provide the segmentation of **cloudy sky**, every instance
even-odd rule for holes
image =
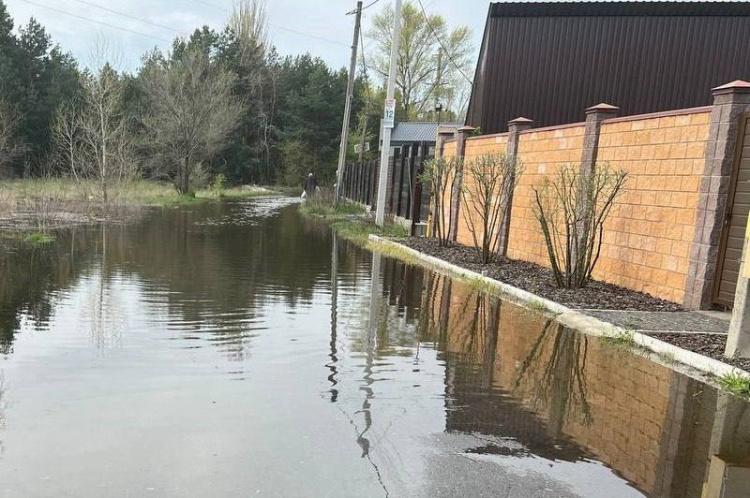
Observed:
[[[168,48],[173,37],[188,34],[203,24],[217,29],[223,25],[233,4],[233,0],[3,0],[17,25],[25,24],[32,15],[51,33],[53,40],[72,53],[85,64],[89,57],[92,41],[103,34],[121,54],[123,69],[135,69],[138,65],[141,54],[153,47]],[[356,6],[356,0],[267,0],[270,36],[281,55],[309,52],[321,57],[335,67],[347,66],[354,18],[345,14]],[[441,13],[452,26],[464,24],[470,26],[474,33],[474,50],[478,50],[490,0],[422,0],[428,13]],[[371,16],[390,0],[380,0],[363,13],[363,24],[367,30]],[[368,5],[373,0],[364,0],[364,6]],[[365,39],[365,52],[370,47]]]

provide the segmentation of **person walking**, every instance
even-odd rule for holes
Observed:
[[[303,186],[304,188],[302,196],[303,199],[314,196],[318,188],[317,180],[311,171],[308,176],[305,180]]]

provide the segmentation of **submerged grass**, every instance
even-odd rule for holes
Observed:
[[[361,245],[367,245],[369,242],[369,235],[374,234],[385,237],[400,238],[408,236],[408,230],[401,226],[392,223],[388,223],[382,228],[377,226],[370,218],[362,218],[333,220],[330,224],[337,234],[343,238],[353,241]]]
[[[732,373],[723,376],[718,379],[719,385],[725,390],[737,396],[750,401],[750,377],[737,373]]]
[[[27,234],[24,238],[24,241],[31,245],[33,247],[38,247],[47,245],[54,241],[54,238],[50,235],[46,233],[40,232],[35,232]]]

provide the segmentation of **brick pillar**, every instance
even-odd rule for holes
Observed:
[[[469,135],[475,128],[468,126],[462,126],[458,131],[457,138],[456,157],[458,161],[457,165],[456,176],[451,193],[451,197],[449,235],[450,240],[457,241],[458,224],[460,208],[460,203],[463,175],[463,162],[465,158],[465,153],[466,141]]]
[[[602,121],[616,117],[619,108],[605,103],[601,103],[586,110],[586,117],[583,147],[580,168],[581,174],[594,172],[598,152],[598,147]]]
[[[742,139],[739,135],[740,120],[744,114],[750,110],[750,83],[738,80],[713,89],[713,105],[705,154],[705,165],[700,184],[698,208],[694,238],[691,248],[689,268],[683,304],[688,308],[699,309],[711,307],[713,298],[713,287],[719,253],[719,247],[722,228],[726,218],[730,183],[737,141]]]
[[[517,159],[518,153],[518,147],[520,132],[529,129],[533,126],[533,120],[523,117],[518,117],[508,122],[508,134],[506,150],[506,155],[510,158]],[[507,200],[506,208],[499,228],[498,237],[498,256],[505,257],[507,253],[513,197],[513,190],[507,190],[504,194]]]
[[[445,129],[439,129],[438,131],[435,150],[435,157],[439,158],[443,157],[443,147],[446,141],[454,138],[455,134],[453,130]]]

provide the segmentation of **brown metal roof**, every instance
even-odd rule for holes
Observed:
[[[604,102],[620,107],[621,116],[709,105],[713,102],[710,89],[736,79],[750,80],[750,2],[585,2],[579,3],[495,3],[490,6],[466,123],[481,128],[483,133],[506,132],[508,120],[521,116],[531,118],[537,127],[582,121],[586,108]]]

